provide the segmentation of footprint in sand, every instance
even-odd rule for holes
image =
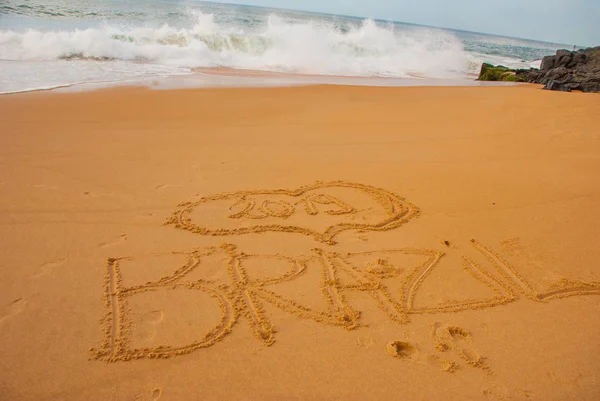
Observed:
[[[357,346],[361,348],[368,349],[372,347],[374,343],[373,339],[369,336],[365,336],[363,337],[358,337],[356,338],[356,342]]]
[[[472,366],[489,372],[490,370],[488,366],[484,363],[484,358],[475,351],[472,346],[472,335],[466,330],[457,326],[443,326],[437,322],[433,326],[433,334],[436,350],[442,352],[454,351],[458,356]]]
[[[152,400],[155,401],[159,400],[162,394],[162,389],[160,388],[155,388],[154,390],[153,388],[151,395],[152,393]]]
[[[407,342],[398,341],[394,341],[387,344],[386,349],[389,355],[404,360],[413,362],[417,362],[419,359],[419,352],[417,348],[413,345]]]
[[[442,359],[435,355],[428,355],[424,358],[428,364],[434,367],[438,368],[442,371],[448,373],[452,373],[456,372],[459,368],[459,364],[453,361]]]
[[[20,298],[15,300],[11,303],[0,310],[0,326],[6,321],[11,318],[19,314],[24,311],[26,307],[28,302],[28,298]]]
[[[424,354],[422,355],[417,347],[407,342],[399,341],[395,341],[387,344],[386,349],[389,355],[407,361],[414,363],[422,363],[424,362],[431,366],[438,368],[442,371],[448,373],[453,373],[459,369],[459,365],[455,362],[443,359],[431,354]]]
[[[127,234],[121,234],[117,240],[109,242],[104,242],[100,244],[99,245],[100,248],[105,248],[121,244],[127,240]]]
[[[162,321],[162,320],[164,316],[164,312],[161,310],[155,310],[157,311],[152,311],[147,313],[143,315],[142,320],[143,323],[153,324],[157,324]]]
[[[40,267],[38,272],[32,275],[34,276],[31,277],[38,278],[47,274],[51,272],[56,268],[65,264],[66,260],[66,258],[61,258],[54,261],[51,261],[46,263],[41,266]]]
[[[146,341],[152,340],[156,335],[156,327],[163,319],[165,313],[161,310],[157,310],[146,313],[142,316],[140,320],[141,323],[140,334]]]

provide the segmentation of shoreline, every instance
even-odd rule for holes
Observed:
[[[147,78],[136,80],[97,82],[84,82],[63,84],[45,88],[30,89],[0,93],[0,96],[34,92],[86,92],[110,88],[145,87],[158,90],[181,89],[226,88],[240,88],[249,87],[253,88],[328,85],[378,87],[445,87],[450,86],[467,87],[513,86],[517,84],[508,82],[491,82],[477,81],[475,76],[443,79],[439,78],[416,77],[404,78],[365,76],[351,76],[317,75],[275,72],[256,70],[235,69],[226,67],[217,67],[213,68],[194,68],[190,74],[185,74],[159,78]]]
[[[526,85],[484,87],[385,87],[333,85],[155,90],[143,86],[114,87],[82,92],[48,91],[0,96],[0,190],[0,355],[0,397],[13,400],[198,399],[398,399],[471,399],[592,400],[598,398],[600,295],[598,231],[600,210],[598,135],[600,98],[594,94],[553,92]]]

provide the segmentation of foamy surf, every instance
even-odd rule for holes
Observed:
[[[354,18],[226,5],[199,3],[198,8],[179,8],[175,20],[170,14],[153,14],[154,22],[118,18],[124,13],[103,14],[105,19],[88,19],[97,12],[83,13],[76,24],[54,14],[50,25],[16,16],[3,25],[10,28],[0,30],[0,65],[3,71],[0,81],[0,93],[4,93],[85,83],[158,79],[175,75],[190,74],[197,68],[223,68],[321,76],[451,79],[464,79],[475,75],[484,61],[527,69],[539,56],[529,60],[511,57],[503,48],[523,46],[500,38],[482,44],[479,37],[460,37],[460,33],[447,30]],[[488,47],[493,54],[482,53]],[[161,19],[169,22],[157,24]]]
[[[380,27],[372,20],[364,20],[358,27],[342,32],[331,25],[312,21],[305,23],[290,23],[275,15],[269,15],[266,27],[262,31],[254,32],[242,29],[224,28],[215,23],[212,14],[200,14],[196,24],[189,28],[177,29],[166,24],[158,28],[139,27],[121,28],[107,24],[100,28],[68,31],[47,31],[29,30],[22,32],[8,30],[0,33],[0,59],[25,61],[70,59],[99,61],[116,60],[152,62],[183,67],[227,67],[256,70],[313,74],[406,77],[413,75],[424,75],[432,77],[446,77],[466,73],[468,64],[461,42],[451,34],[440,30],[421,29],[410,32],[397,32],[391,27]]]

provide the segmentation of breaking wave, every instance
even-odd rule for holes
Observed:
[[[107,23],[93,28],[65,30],[0,30],[0,59],[26,61],[71,60],[106,61],[138,61],[180,67],[218,67],[309,74],[359,76],[448,78],[463,77],[473,68],[460,40],[452,32],[421,27],[399,30],[393,25],[367,19],[352,25],[337,26],[333,21],[311,20],[296,21],[273,15],[268,16],[265,24],[257,27],[219,25],[212,14],[195,13],[194,23],[182,28],[165,25],[154,27],[141,26],[127,27]]]

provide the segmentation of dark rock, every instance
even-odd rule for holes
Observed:
[[[579,90],[580,90],[584,92],[600,92],[600,80],[596,77],[595,79],[593,78],[585,80],[581,83],[579,84],[580,88]]]
[[[570,88],[566,83],[553,80],[549,80],[548,82],[543,89],[547,90],[551,90],[567,92],[571,92]]]
[[[579,65],[584,64],[587,62],[587,56],[585,53],[579,52],[574,54],[569,64],[567,64],[567,68],[574,68]]]
[[[546,56],[542,58],[541,69],[543,71],[547,71],[552,68],[554,67],[555,60],[555,56]]]
[[[563,67],[560,67],[552,69],[551,70],[547,72],[543,78],[540,83],[545,84],[550,81],[558,81],[569,80],[570,78],[569,70],[567,68]]]
[[[560,56],[556,62],[554,67],[556,68],[565,67],[571,62],[572,58],[572,54],[570,53],[567,55]]]
[[[565,49],[561,49],[556,52],[556,56],[560,58],[560,57],[567,56],[571,56],[572,52],[570,51]]]
[[[537,69],[532,68],[528,70],[526,69],[521,69],[516,71],[516,75],[521,78],[520,81],[523,82],[533,82],[537,81],[538,77],[542,75],[544,73],[543,72]]]
[[[544,89],[569,92],[575,90],[586,92],[600,92],[600,47],[594,47],[572,52],[568,50],[558,50],[554,56],[547,56],[543,58],[540,69],[524,69],[514,70],[501,66],[495,66],[488,64],[483,64],[478,80],[526,82],[541,84],[545,85]]]

